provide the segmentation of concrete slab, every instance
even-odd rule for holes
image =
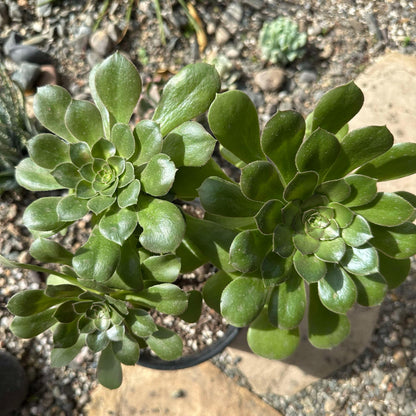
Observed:
[[[138,366],[123,366],[123,385],[117,390],[109,390],[99,385],[92,393],[92,399],[87,409],[88,416],[117,416],[150,415],[187,416],[261,416],[283,416],[278,412],[246,389],[237,385],[209,361],[198,366],[183,370],[169,371],[161,371],[149,369]]]
[[[356,117],[350,123],[350,130],[371,125],[386,125],[393,134],[395,139],[395,143],[404,142],[416,142],[416,56],[405,55],[395,52],[383,56],[357,77],[356,83],[363,91],[365,99],[363,107]],[[413,175],[409,177],[383,183],[379,185],[380,190],[389,192],[403,190],[416,193],[416,176]]]

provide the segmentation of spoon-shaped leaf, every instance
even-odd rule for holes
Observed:
[[[324,130],[318,128],[303,142],[296,155],[295,161],[297,168],[300,172],[307,171],[314,171],[319,175],[321,182],[336,159],[340,150],[340,145],[338,139],[332,134]]]
[[[347,247],[345,255],[341,261],[342,266],[349,272],[353,274],[367,275],[374,273],[378,271],[378,257],[377,250],[373,246],[369,244],[364,245],[359,247]]]
[[[375,198],[377,194],[377,180],[373,178],[362,175],[355,174],[348,176],[344,179],[350,187],[351,191],[350,196],[346,200],[342,201],[342,205],[344,205],[347,207],[355,207],[359,206],[364,205],[371,202]]]
[[[175,178],[176,169],[175,165],[168,155],[162,154],[158,154],[152,157],[144,169],[141,173],[140,178],[141,183],[145,192],[153,196],[164,196],[171,188]]]
[[[246,163],[255,161],[265,159],[260,146],[260,138],[259,123],[256,108],[248,96],[241,91],[233,90],[217,95],[209,110],[208,119],[210,127],[214,135],[221,144],[233,154]]]
[[[33,106],[34,112],[37,118],[46,128],[69,142],[75,142],[76,140],[68,130],[65,123],[65,113],[72,100],[72,99],[68,91],[61,87],[54,85],[45,85],[47,86],[40,87],[35,95]]]
[[[339,344],[349,335],[350,329],[350,324],[348,318],[344,315],[335,313],[327,309],[321,302],[318,295],[317,285],[310,285],[310,297],[308,319],[308,337],[311,344],[317,348],[331,348]]]
[[[162,148],[162,135],[160,131],[159,125],[155,122],[151,120],[141,120],[135,127],[133,133],[136,143],[136,150],[135,154],[132,159],[132,164],[139,166],[149,161],[151,157],[161,152]]]
[[[379,259],[379,270],[382,275],[386,281],[389,289],[395,288],[401,284],[405,280],[409,273],[410,269],[410,259],[407,258],[403,259],[395,259],[387,256],[379,251],[378,253]]]
[[[55,324],[57,320],[53,317],[55,310],[53,309],[48,309],[41,312],[28,316],[20,317],[21,316],[16,316],[11,323],[10,328],[14,335],[24,339],[33,337],[45,331]]]
[[[319,101],[313,113],[312,126],[312,131],[319,127],[335,134],[356,115],[361,108],[364,100],[363,92],[352,82],[350,83],[337,87],[327,92]]]
[[[270,359],[284,359],[293,353],[296,349],[299,343],[300,337],[298,328],[288,329],[282,329],[274,327],[268,320],[268,315],[267,310],[265,307],[259,315],[249,327],[247,335],[247,341],[250,348],[253,352],[263,357]]]
[[[159,124],[163,136],[184,122],[194,118],[206,111],[220,88],[220,79],[215,67],[204,63],[198,63],[185,66],[180,72],[170,79],[168,83],[164,86],[162,97],[154,113],[153,120]]]
[[[69,154],[69,144],[56,136],[51,134],[39,134],[31,139],[28,143],[28,151],[31,158],[38,166],[48,169],[53,169],[59,164],[70,161]]]
[[[111,241],[120,245],[121,246],[130,236],[135,230],[137,223],[137,218],[136,211],[132,207],[120,208],[114,206],[101,219],[99,223],[99,228],[102,235]]]
[[[246,326],[252,322],[260,312],[266,299],[266,290],[263,284],[262,279],[245,277],[239,277],[228,284],[222,293],[221,300],[221,313],[228,322],[235,326],[240,327]]]
[[[49,170],[42,168],[33,162],[33,160],[29,158],[25,158],[18,164],[15,171],[15,175],[17,183],[24,188],[33,191],[47,191],[61,189],[64,187],[55,180]]]
[[[274,115],[267,123],[263,131],[261,139],[261,145],[264,152],[271,160],[275,165],[280,173],[285,185],[295,176],[297,171],[295,163],[295,156],[303,139],[305,131],[305,122],[303,118],[299,113],[292,111],[281,111]]]
[[[164,360],[174,360],[178,358],[182,355],[183,345],[181,338],[174,332],[162,327],[158,327],[158,331],[155,332],[145,340],[150,348],[151,348],[154,353]]]
[[[256,161],[247,165],[242,169],[240,182],[241,190],[246,197],[253,200],[265,202],[274,199],[282,199],[283,187],[278,174],[274,166],[270,162],[264,161]]]
[[[286,201],[303,200],[311,196],[317,186],[319,177],[317,173],[313,171],[308,171],[304,172],[298,172],[294,177],[289,183],[285,189],[284,193],[284,197]]]
[[[364,306],[374,306],[380,304],[383,300],[385,296],[387,289],[387,285],[385,280],[380,273],[375,273],[368,275],[364,276],[354,275],[351,276],[357,288],[357,303]]]
[[[347,227],[342,230],[342,238],[345,243],[352,247],[359,247],[369,241],[372,237],[371,230],[369,225],[367,221],[360,215],[356,215],[352,223]]]
[[[111,133],[111,141],[115,146],[117,150],[117,154],[125,159],[129,159],[134,154],[135,148],[135,140],[128,124],[116,123],[113,127]]]
[[[116,389],[121,385],[122,381],[122,370],[120,362],[115,355],[110,344],[101,352],[97,367],[97,378],[100,383],[105,387],[109,389]]]

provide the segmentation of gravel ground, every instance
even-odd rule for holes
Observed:
[[[416,51],[416,1],[320,0],[277,1],[269,0],[217,1],[201,0],[193,2],[204,25],[207,36],[207,46],[202,52],[182,10],[174,0],[161,2],[166,44],[162,45],[152,0],[141,0],[133,10],[127,32],[122,36],[127,24],[129,0],[112,0],[106,13],[101,13],[102,2],[57,0],[37,9],[35,0],[6,0],[0,4],[0,45],[7,56],[6,65],[10,70],[17,71],[27,81],[29,68],[18,62],[20,58],[4,48],[13,31],[23,36],[25,45],[33,46],[48,54],[51,65],[39,67],[78,98],[89,98],[88,75],[90,68],[114,50],[121,50],[130,56],[139,68],[147,91],[144,97],[148,103],[159,98],[160,87],[167,78],[186,64],[200,60],[222,63],[223,88],[238,88],[247,92],[259,110],[261,121],[265,122],[275,111],[293,108],[306,115],[324,92],[330,88],[353,79],[376,58],[388,50],[397,50],[413,55]],[[415,356],[416,274],[414,266],[413,272],[404,285],[390,294],[382,306],[379,321],[370,347],[359,358],[330,377],[316,383],[290,398],[268,396],[263,399],[286,415],[385,415],[410,416],[416,414],[416,360]],[[16,415],[82,415],[91,390],[94,386],[94,357],[86,353],[67,369],[53,369],[49,367],[51,336],[43,334],[30,341],[18,340],[7,330],[11,319],[4,306],[10,296],[21,289],[42,287],[43,277],[39,273],[0,270],[0,346],[20,358],[30,379],[29,397]],[[304,57],[291,65],[280,69],[280,79],[271,84],[267,76],[275,67],[263,61],[257,44],[258,34],[263,23],[280,15],[288,16],[297,21],[301,30],[308,34],[308,45]],[[22,209],[35,197],[27,193],[2,195],[0,202],[0,253],[21,261],[28,260],[29,235],[21,224]],[[243,384],[248,384],[224,354],[214,361],[229,375]],[[78,244],[86,224],[81,224],[80,228],[72,230],[65,243],[72,245]],[[31,91],[40,79],[26,83],[29,101]],[[149,107],[142,106],[137,109],[138,116],[147,111]],[[103,15],[96,31],[92,30]]]

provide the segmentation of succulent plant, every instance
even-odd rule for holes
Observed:
[[[303,56],[305,47],[307,40],[307,34],[299,32],[297,23],[288,18],[280,17],[270,22],[265,22],[260,32],[259,38],[259,42],[263,58],[275,64],[279,64],[286,65]]]
[[[36,130],[29,119],[26,114],[24,96],[17,86],[12,81],[3,65],[0,65],[0,79],[1,83],[0,88],[0,195],[3,191],[16,188],[18,186],[15,179],[15,168],[20,161],[25,157],[25,146],[28,139],[35,134]]]
[[[416,253],[415,196],[407,192],[386,193],[377,191],[377,182],[403,177],[416,172],[416,143],[393,144],[393,136],[385,126],[371,126],[348,132],[346,124],[359,110],[363,102],[362,92],[353,82],[326,93],[306,121],[295,111],[284,111],[276,113],[265,126],[261,136],[255,107],[243,92],[233,91],[219,94],[211,105],[208,116],[210,127],[223,148],[223,155],[242,169],[240,183],[217,177],[206,178],[199,189],[200,200],[207,213],[204,219],[211,221],[210,234],[204,236],[215,241],[223,228],[233,230],[221,245],[222,251],[210,259],[223,269],[207,282],[203,292],[207,302],[218,309],[229,322],[237,327],[248,326],[248,342],[253,351],[268,358],[283,358],[294,352],[299,340],[299,325],[306,312],[308,319],[309,341],[318,348],[332,348],[347,337],[350,327],[346,313],[356,303],[370,307],[381,302],[388,287],[395,287],[405,279],[410,267],[409,257]],[[309,286],[309,300],[305,290]]]
[[[221,84],[214,67],[206,64],[188,65],[167,83],[152,120],[141,120],[132,130],[128,124],[141,93],[141,79],[134,65],[121,54],[116,53],[94,68],[90,77],[90,87],[95,103],[73,99],[65,89],[57,86],[40,87],[35,97],[34,108],[37,118],[51,133],[38,134],[28,142],[29,157],[21,161],[16,170],[16,177],[20,185],[32,191],[68,190],[64,196],[47,196],[37,199],[25,209],[23,221],[35,238],[29,253],[41,263],[55,263],[54,271],[29,264],[16,263],[0,257],[2,266],[39,270],[49,275],[45,289],[24,291],[13,296],[7,306],[15,316],[11,328],[16,335],[25,338],[33,337],[49,328],[53,330],[55,348],[51,358],[54,365],[66,365],[85,344],[94,352],[101,352],[98,367],[98,379],[105,386],[116,389],[121,383],[121,364],[136,364],[141,347],[147,346],[164,360],[178,359],[182,352],[182,341],[177,335],[155,324],[149,313],[152,308],[162,313],[179,315],[188,321],[198,320],[203,296],[194,291],[186,293],[173,283],[182,269],[192,269],[193,257],[182,242],[185,232],[185,217],[180,208],[172,202],[176,197],[193,198],[202,179],[222,170],[210,159],[216,142],[194,118],[207,110]],[[91,213],[92,230],[87,241],[74,254],[50,238],[87,214]]]

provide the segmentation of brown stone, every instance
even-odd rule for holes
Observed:
[[[415,111],[416,105],[416,57],[397,53],[391,53],[381,58],[359,75],[356,80],[357,85],[363,90],[365,100],[363,107],[356,117],[349,123],[351,129],[374,125],[386,125],[395,137],[395,143],[408,142],[416,142],[416,115]],[[381,183],[378,189],[389,192],[401,190],[416,193],[416,180],[415,175],[395,180]]]
[[[268,92],[278,91],[284,83],[285,77],[285,73],[282,69],[278,68],[270,68],[265,70],[261,71],[255,75],[254,80],[255,84],[262,90]]]
[[[87,409],[89,416],[107,416],[114,415],[121,416],[144,415],[195,416],[252,416],[256,415],[267,416],[282,416],[282,415],[246,389],[237,385],[210,362],[206,362],[197,366],[182,370],[168,371],[161,371],[149,369],[138,366],[123,366],[123,385],[117,390],[109,390],[99,385],[92,393],[92,400]]]

